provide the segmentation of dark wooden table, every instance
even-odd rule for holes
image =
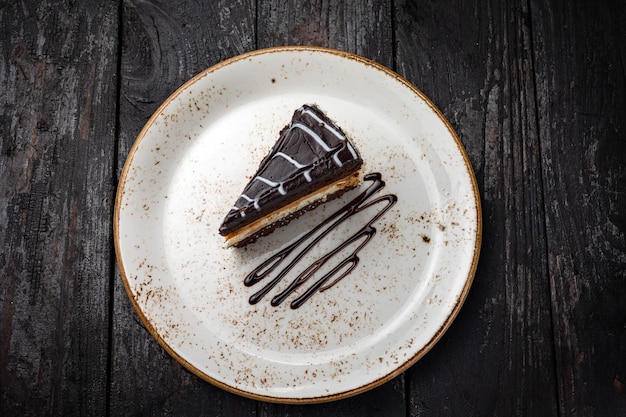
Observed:
[[[0,294],[0,414],[4,416],[142,415],[153,416],[626,416],[626,7],[624,1],[513,0],[509,1],[447,0],[292,1],[260,0],[213,1],[85,0],[0,1]],[[336,402],[309,406],[279,405],[253,401],[218,389],[187,371],[163,351],[142,325],[124,290],[115,261],[112,226],[115,190],[122,166],[135,137],[154,110],[182,83],[211,65],[247,51],[278,45],[319,45],[353,52],[381,63],[410,80],[436,103],[457,131],[476,171],[484,215],[483,249],[473,287],[456,321],[433,350],[401,376],[367,393]]]

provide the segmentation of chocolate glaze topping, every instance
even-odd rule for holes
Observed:
[[[219,230],[220,234],[227,235],[304,196],[352,173],[359,169],[363,162],[357,151],[340,128],[315,106],[304,105],[295,111],[292,120],[280,133],[279,139],[269,153],[262,161],[256,174],[246,186],[225,218]]]
[[[331,270],[316,281],[301,295],[291,302],[290,306],[294,309],[298,308],[318,291],[323,291],[332,287],[355,269],[359,262],[358,252],[367,245],[376,232],[373,224],[389,210],[397,201],[397,195],[389,194],[371,199],[376,192],[383,188],[385,184],[379,173],[372,173],[365,176],[364,180],[373,182],[366,190],[300,238],[265,261],[252,271],[244,280],[245,286],[252,286],[270,275],[290,254],[295,253],[293,260],[277,272],[276,276],[261,289],[249,298],[250,304],[256,304],[278,284],[298,263],[305,255],[331,231],[352,216],[375,204],[385,204],[382,208],[359,230],[339,245],[316,260],[293,280],[288,287],[272,298],[271,302],[272,306],[278,306],[298,288],[314,276],[316,272],[335,256],[351,244],[360,240],[360,244]],[[306,242],[309,242],[299,251],[295,251]]]

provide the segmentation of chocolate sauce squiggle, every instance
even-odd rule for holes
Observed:
[[[306,291],[292,302],[290,306],[294,309],[298,308],[318,291],[324,291],[332,287],[355,269],[359,262],[358,252],[366,246],[377,231],[372,225],[390,209],[397,201],[397,196],[389,194],[368,201],[374,194],[385,186],[380,173],[372,173],[365,176],[363,180],[373,182],[368,188],[350,202],[312,229],[299,239],[280,251],[253,270],[244,280],[245,286],[252,286],[268,276],[291,254],[301,245],[311,237],[326,227],[323,231],[299,252],[295,254],[294,259],[260,290],[249,298],[250,304],[256,304],[282,280],[310,250],[335,228],[350,217],[376,204],[386,202],[385,206],[377,213],[359,230],[338,246],[315,261],[294,279],[288,287],[271,299],[271,305],[278,306],[292,293],[307,281],[334,256],[350,245],[361,240],[358,246],[344,259],[336,266],[319,279]],[[331,282],[326,283],[338,273],[342,273]]]

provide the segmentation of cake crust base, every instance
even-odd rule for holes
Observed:
[[[254,242],[260,237],[268,235],[278,228],[284,226],[298,217],[322,204],[335,199],[358,186],[363,181],[359,172],[355,172],[348,176],[340,179],[299,199],[284,207],[271,213],[264,217],[232,233],[225,236],[226,242],[229,247],[241,247]]]

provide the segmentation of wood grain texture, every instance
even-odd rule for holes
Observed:
[[[272,1],[259,1],[257,47],[260,48],[289,45],[302,45],[328,47],[355,53],[378,62],[391,68],[393,63],[391,0],[370,0],[366,2],[330,0],[295,1]]]
[[[336,416],[348,417],[352,416],[365,417],[394,416],[403,417],[407,416],[406,403],[404,392],[404,374],[368,392],[341,400],[326,403],[309,405],[288,405],[260,403],[259,417],[270,417],[287,416],[291,417]]]
[[[122,22],[120,114],[118,159],[123,162],[138,133],[158,106],[181,85],[196,74],[229,57],[254,49],[255,29],[255,2],[248,0],[237,1],[195,2],[144,1],[124,1]],[[216,416],[255,415],[257,406],[254,402],[223,391],[205,382],[188,371],[166,353],[144,327],[131,305],[118,272],[115,282],[113,318],[111,408],[112,415],[143,415],[158,416],[179,415],[181,408],[189,415],[211,415]],[[123,166],[119,163],[118,174]]]
[[[478,269],[469,297],[452,327],[439,344],[409,372],[407,379],[411,413],[420,416],[443,416],[522,415],[545,416],[557,415],[553,371],[554,367],[549,282],[546,262],[542,179],[536,113],[528,6],[523,2],[499,2],[455,1],[442,8],[438,2],[396,1],[397,70],[416,84],[440,107],[459,135],[473,164],[481,192],[483,212],[483,247]]]
[[[114,186],[113,181],[117,47],[118,5],[113,0],[94,3],[46,0],[39,2],[3,2],[0,8],[0,130],[1,141],[0,176],[0,244],[5,249],[0,257],[0,383],[1,388],[0,407],[3,415],[103,415],[106,410],[110,278],[112,274],[111,225]]]
[[[623,415],[626,409],[626,195],[626,32],[626,5],[622,2],[551,1],[547,3],[532,1],[533,36],[538,71],[537,90],[542,161],[546,199],[546,227],[548,239],[548,256],[552,297],[560,410],[563,415],[575,416],[602,415]]]

